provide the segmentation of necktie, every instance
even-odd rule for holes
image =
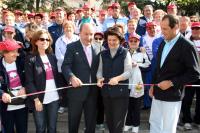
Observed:
[[[91,53],[90,49],[91,51],[90,47],[86,47],[85,45],[84,50],[85,54],[87,58],[87,60],[90,66],[91,66],[92,59],[91,54]]]

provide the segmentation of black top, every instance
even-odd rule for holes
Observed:
[[[111,78],[121,75],[123,72],[124,74],[124,62],[127,55],[127,51],[129,51],[121,46],[120,46],[117,51],[116,55],[113,57],[111,57],[110,51],[109,49],[107,50],[102,51],[100,54],[102,58],[102,63],[103,67],[102,68],[104,80],[105,83],[108,83]],[[127,87],[127,85],[121,86],[123,85],[113,85],[115,86],[108,85],[104,85],[102,89],[102,96],[105,97],[129,97],[128,85]],[[128,80],[124,80],[126,81],[121,81],[118,83],[128,83]]]
[[[44,65],[40,56],[39,54],[35,55],[31,54],[33,55],[28,55],[25,61],[25,69],[26,85],[25,83],[26,89],[26,94],[33,93],[40,91],[44,91],[46,87],[46,72],[44,66]],[[57,60],[54,54],[47,54],[48,60],[49,58],[49,62],[51,65],[53,74],[56,86],[57,88],[61,87],[59,85],[59,76],[57,66]],[[39,99],[42,103],[44,99],[44,93],[40,94],[34,95],[28,97],[28,105],[30,108],[34,107],[34,100],[35,98],[39,98]]]

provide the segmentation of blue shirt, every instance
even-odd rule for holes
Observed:
[[[179,38],[180,37],[180,33],[178,33],[175,38],[171,39],[173,40],[167,41],[165,39],[165,45],[162,52],[161,59],[160,67],[162,67],[163,64],[167,56],[175,44]]]
[[[114,26],[116,24],[122,24],[124,27],[125,32],[127,32],[127,20],[129,19],[122,17],[120,17],[116,19],[112,18],[114,17],[110,17],[106,19],[105,20],[103,24],[103,31],[105,31],[110,27]]]

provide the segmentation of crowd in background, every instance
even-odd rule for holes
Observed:
[[[139,132],[141,109],[150,109],[152,104],[150,119],[150,133],[175,133],[178,120],[185,130],[190,130],[195,126],[200,129],[200,87],[182,87],[187,84],[200,85],[200,64],[199,60],[200,46],[200,24],[199,16],[194,15],[190,16],[181,16],[177,14],[178,10],[176,4],[169,4],[166,8],[166,12],[162,9],[154,9],[152,5],[146,5],[140,10],[134,2],[130,2],[128,5],[129,14],[127,16],[121,13],[121,8],[119,3],[113,3],[105,10],[101,10],[97,11],[87,3],[80,8],[65,12],[63,7],[57,7],[53,12],[33,13],[25,13],[19,10],[11,11],[4,9],[2,11],[2,18],[0,26],[0,49],[1,53],[0,66],[0,92],[2,100],[1,103],[1,129],[3,133],[27,133],[28,129],[28,111],[33,113],[37,133],[43,133],[47,130],[48,133],[56,133],[56,127],[58,112],[62,113],[67,110],[69,114],[69,133],[78,133],[79,124],[82,112],[84,112],[85,120],[85,133],[95,133],[95,128],[98,130],[105,130],[105,120],[110,133],[119,133],[130,130],[135,133]],[[35,93],[39,91],[49,91],[41,94],[37,94],[30,96],[17,98],[11,100],[11,97]],[[193,119],[190,110],[194,96],[196,99],[195,114]],[[73,87],[62,91],[54,90],[54,89],[67,86],[72,85]],[[159,110],[158,107],[165,107],[166,114]],[[96,83],[98,85],[84,86],[89,83]],[[171,119],[167,118],[170,114],[174,117]],[[180,109],[182,114],[179,119]],[[174,52],[177,54],[168,56]],[[170,45],[166,48],[164,44]],[[157,86],[150,84],[158,84]]]

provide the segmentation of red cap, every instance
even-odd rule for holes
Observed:
[[[200,28],[200,22],[193,22],[191,26],[191,28],[197,27]]]
[[[23,15],[23,12],[19,10],[15,10],[14,13],[17,15]]]
[[[99,14],[104,15],[106,15],[107,14],[105,10],[101,10],[100,9]]]
[[[156,23],[152,21],[153,22],[148,22],[146,23],[146,27],[155,26],[156,26]]]
[[[88,4],[84,4],[82,8],[83,9],[91,9],[92,7]]]
[[[43,18],[43,14],[41,13],[36,13],[34,17],[39,16],[41,18]]]
[[[56,16],[55,12],[51,12],[50,15],[50,19],[54,18]]]
[[[4,32],[10,32],[14,33],[15,31],[15,29],[11,26],[7,26],[4,28]]]
[[[3,14],[10,12],[9,11],[9,10],[4,9],[2,10]]]
[[[76,10],[76,13],[78,13],[82,12],[82,9],[80,8]]]
[[[97,32],[93,35],[95,36],[96,35],[101,35],[103,38],[104,34],[103,32]]]
[[[135,33],[131,33],[129,36],[129,41],[131,38],[135,38],[139,40],[140,40],[141,36]]]
[[[30,13],[26,16],[28,16],[28,18],[34,18],[35,14],[36,13]]]
[[[167,7],[167,9],[174,9],[178,7],[174,4],[169,4]]]
[[[128,5],[128,7],[132,6],[136,6],[135,2],[129,2]]]
[[[117,2],[116,2],[112,4],[112,8],[115,7],[120,7],[120,4]]]
[[[11,51],[21,48],[21,45],[20,45],[14,40],[7,39],[1,42],[0,43],[0,49],[1,51],[6,50],[7,51]]]
[[[109,5],[107,9],[112,8],[112,5]]]

